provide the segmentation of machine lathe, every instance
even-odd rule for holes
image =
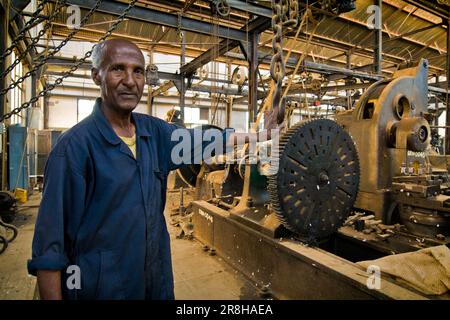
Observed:
[[[192,166],[179,172],[185,181],[196,188],[192,219],[195,237],[258,285],[263,293],[269,292],[276,298],[301,299],[356,299],[361,298],[420,299],[429,297],[383,274],[380,289],[373,290],[366,284],[371,274],[355,262],[359,262],[450,243],[450,195],[447,163],[445,156],[437,155],[430,146],[431,129],[429,123],[431,116],[428,110],[427,85],[428,63],[423,59],[418,66],[396,71],[392,78],[373,83],[363,94],[354,109],[337,114],[334,120],[318,119],[303,121],[289,128],[281,135],[278,149],[272,148],[273,156],[277,161],[278,171],[269,173],[262,162],[250,163],[248,154],[241,157],[236,164],[221,164]]]

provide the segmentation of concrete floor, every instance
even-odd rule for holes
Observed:
[[[222,299],[236,300],[241,299],[259,299],[256,288],[245,278],[234,270],[219,257],[210,255],[203,251],[202,245],[195,240],[189,240],[176,238],[181,229],[171,224],[172,219],[169,215],[170,209],[177,206],[179,202],[176,194],[169,194],[166,213],[171,240],[175,286],[175,299],[209,300]],[[30,199],[20,210],[14,223],[19,229],[19,234],[15,241],[10,244],[4,253],[0,255],[0,300],[14,300],[19,299],[24,300],[33,299],[35,291],[36,278],[27,274],[26,264],[31,255],[31,246],[40,197],[39,193],[35,194]]]
[[[36,278],[27,274],[27,261],[31,256],[31,247],[34,231],[34,226],[37,214],[38,206],[40,202],[40,195],[38,194],[30,197],[29,201],[20,208],[13,224],[19,229],[18,237],[13,242],[9,244],[5,252],[0,255],[0,300],[26,300],[33,299],[35,290]]]

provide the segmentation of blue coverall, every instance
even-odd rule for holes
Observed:
[[[172,268],[169,237],[163,213],[166,194],[166,179],[169,172],[179,167],[171,160],[171,148],[177,143],[171,141],[171,132],[178,128],[159,119],[138,113],[131,113],[136,129],[137,156],[136,160],[126,144],[118,137],[101,111],[101,99],[97,99],[92,114],[62,135],[51,152],[46,166],[43,196],[36,225],[32,249],[32,258],[28,263],[29,273],[35,275],[37,270],[61,270],[63,297],[67,299],[174,299]],[[68,265],[77,265],[81,272],[81,289],[68,289],[66,283]]]

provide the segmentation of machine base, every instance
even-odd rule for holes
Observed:
[[[233,218],[229,212],[205,201],[194,201],[192,205],[194,211],[192,219],[194,227],[194,235],[198,240],[212,249],[227,262],[266,291],[270,292],[275,299],[427,299],[427,297],[411,289],[397,283],[392,279],[382,276],[380,289],[369,289],[367,285],[370,276],[365,269],[350,261],[319,248],[309,247],[292,238],[283,238],[275,239],[243,223],[239,219]]]

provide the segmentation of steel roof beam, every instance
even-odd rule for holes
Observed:
[[[246,42],[247,38],[245,41],[239,41],[227,39],[223,39],[219,44],[216,48],[216,46],[206,51],[187,64],[180,68],[180,73],[188,75],[193,74],[197,69],[218,57],[223,55],[227,52],[233,49],[238,46],[242,42]],[[245,32],[252,33],[260,33],[269,28],[271,24],[271,20],[264,17],[259,17],[251,21],[241,29]]]
[[[230,7],[231,8],[247,12],[256,15],[263,17],[270,18],[271,20],[272,16],[272,9],[267,7],[262,6],[250,3],[246,1],[236,0],[227,0],[227,2]]]
[[[143,21],[150,23],[162,25],[173,28],[179,28],[182,30],[210,35],[211,35],[214,25],[210,23],[186,17],[181,18],[176,14],[165,12],[139,6],[136,6],[129,11],[128,18]],[[220,26],[217,27],[218,32],[217,37],[239,41],[246,41],[247,37],[246,31]],[[120,15],[128,7],[125,3],[107,0],[101,3],[97,11],[116,15]],[[76,5],[80,7],[89,9],[95,6],[96,0],[67,0],[68,4],[72,5]]]

